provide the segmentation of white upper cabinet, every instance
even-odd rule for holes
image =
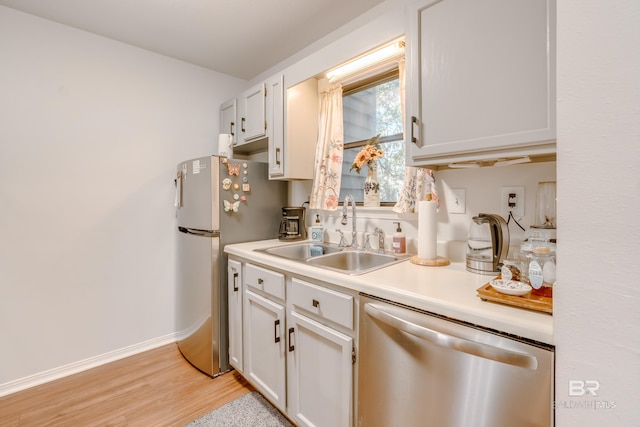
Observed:
[[[410,7],[407,40],[406,122],[407,165],[435,166],[458,162],[555,153],[556,124],[555,119],[555,3],[550,0],[423,0]]]
[[[236,144],[236,100],[235,98],[222,104],[220,108],[220,133],[225,134],[232,134],[232,142]]]
[[[237,145],[241,145],[266,136],[266,129],[267,125],[266,118],[266,89],[265,82],[252,87],[241,95],[240,100],[240,122],[239,137],[237,141]]]
[[[281,125],[284,132],[277,135],[283,135],[282,139],[277,138],[274,130],[273,146],[270,137],[269,156],[271,179],[287,179],[294,180],[313,179],[314,171],[315,151],[318,135],[318,123],[319,107],[318,82],[314,77],[286,89],[284,93],[284,115],[281,122],[274,120],[274,128]]]
[[[284,75],[278,75],[266,81],[267,93],[267,106],[266,110],[268,127],[267,131],[268,139],[268,152],[269,178],[279,177],[284,175],[284,163],[283,159],[284,147],[284,92]]]

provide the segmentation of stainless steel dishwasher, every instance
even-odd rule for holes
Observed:
[[[386,301],[360,294],[360,317],[358,371],[358,427],[416,427],[437,426],[478,427],[551,426],[554,422],[553,399],[554,347],[530,342]]]

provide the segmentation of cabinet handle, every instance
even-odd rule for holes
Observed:
[[[275,343],[279,343],[280,341],[280,337],[278,336],[280,320],[278,319],[277,318],[274,322],[274,339]]]
[[[280,165],[281,161],[280,160],[280,148],[276,148],[275,155],[275,163],[278,165]]]
[[[245,117],[241,118],[241,130],[243,133],[246,132],[245,125],[245,118],[243,118]]]
[[[235,135],[234,132],[234,128],[235,124],[234,122],[230,122],[230,133],[233,137]]]
[[[315,308],[319,307],[319,303],[320,304],[318,300],[313,299],[312,301],[313,307],[317,307]]]
[[[264,281],[262,280],[264,279],[258,278],[258,283],[259,285],[263,285]]]
[[[416,138],[414,131],[415,128],[419,126],[417,118],[413,115],[411,118],[411,142],[419,146],[422,146],[419,142],[418,138]]]
[[[294,351],[295,347],[296,346],[292,345],[292,335],[294,332],[294,328],[292,327],[288,329],[288,330],[289,352],[290,352]]]
[[[239,290],[237,283],[238,283],[238,274],[237,272],[233,274],[233,291],[236,292]]]

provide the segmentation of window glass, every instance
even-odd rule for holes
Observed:
[[[393,204],[397,201],[404,178],[405,155],[402,128],[402,116],[400,100],[399,83],[396,70],[395,76],[382,78],[378,81],[370,82],[361,88],[346,90],[343,99],[343,114],[345,147],[343,161],[341,188],[339,199],[341,203],[347,194],[352,194],[357,202],[362,202],[364,197],[364,183],[368,169],[364,165],[359,175],[355,170],[349,170],[357,154],[370,138],[380,134],[379,148],[384,152],[384,156],[377,163],[377,175],[380,186],[381,204]]]

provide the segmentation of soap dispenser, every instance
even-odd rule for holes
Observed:
[[[314,223],[311,228],[311,240],[313,241],[322,242],[323,240],[323,234],[324,230],[320,222],[319,214],[316,214],[316,218]]]
[[[394,222],[394,224],[397,224],[396,232],[393,235],[393,250],[395,254],[406,254],[406,237],[402,230],[399,222]]]

